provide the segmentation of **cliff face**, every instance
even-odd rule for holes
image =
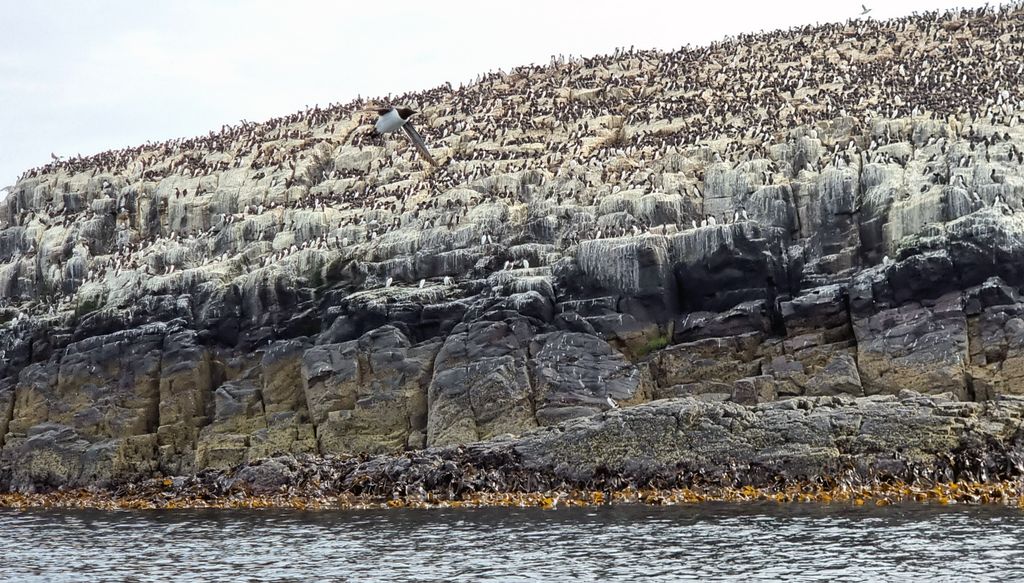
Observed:
[[[673,53],[634,52],[489,75],[465,89],[441,88],[396,99],[419,110],[419,126],[443,167],[426,170],[403,140],[369,136],[356,103],[312,109],[262,124],[244,124],[202,137],[67,160],[25,174],[0,209],[0,486],[85,485],[132,477],[222,468],[274,453],[387,452],[484,440],[658,399],[683,397],[750,404],[798,396],[895,394],[906,389],[976,402],[1024,392],[1024,213],[1024,132],[1018,124],[1022,11],[1007,9],[776,32]]]

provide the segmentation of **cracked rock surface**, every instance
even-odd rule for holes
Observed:
[[[382,454],[493,441],[527,468],[562,468],[572,476],[639,464],[763,468],[766,476],[875,465],[895,450],[904,461],[936,457],[976,435],[1012,443],[1024,381],[1024,137],[1020,123],[1024,10],[1010,8],[929,14],[888,21],[858,21],[759,34],[671,52],[633,50],[488,74],[460,89],[444,86],[395,98],[417,110],[417,125],[442,166],[426,167],[404,141],[368,134],[363,101],[316,107],[266,122],[227,126],[209,135],[66,159],[26,172],[0,203],[0,488],[82,485],[234,467],[273,455]]]

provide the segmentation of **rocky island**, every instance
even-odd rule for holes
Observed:
[[[683,492],[688,496],[767,496],[896,488],[898,497],[1019,501],[1024,458],[1024,134],[1020,125],[1024,82],[1024,8],[1009,6],[761,32],[669,52],[632,49],[487,73],[470,84],[312,108],[261,123],[244,122],[201,136],[64,159],[24,173],[0,205],[0,493],[0,504],[17,505],[44,495],[70,503],[84,490],[96,501],[264,500],[457,501],[553,501],[548,492],[582,491],[592,501],[630,498],[621,492]],[[383,104],[408,105],[439,167],[428,166],[400,137],[374,135],[366,109]]]

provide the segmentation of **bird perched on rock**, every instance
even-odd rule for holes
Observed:
[[[380,135],[402,129],[424,159],[434,166],[438,166],[438,164],[428,151],[422,137],[409,121],[410,117],[418,112],[409,108],[386,107],[368,110],[377,113],[379,117],[374,125],[375,132]]]

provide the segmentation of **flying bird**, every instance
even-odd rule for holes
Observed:
[[[418,112],[409,108],[386,107],[368,110],[378,114],[378,118],[374,125],[375,133],[382,134],[393,132],[401,128],[423,158],[427,160],[433,166],[439,165],[426,148],[423,138],[410,122],[409,118]]]
[[[862,9],[861,16],[867,15],[870,11],[871,13],[871,9],[867,8],[863,3],[862,5]]]

